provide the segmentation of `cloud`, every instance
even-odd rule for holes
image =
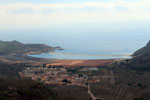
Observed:
[[[33,14],[43,14],[43,11],[45,15],[46,14],[45,11],[47,11],[47,14],[54,13],[69,13],[73,12],[71,13],[78,12],[96,12],[100,13],[100,11],[104,11],[106,12],[113,11],[117,11],[116,7],[120,7],[117,9],[122,8],[120,9],[125,8],[129,10],[129,11],[134,9],[134,8],[138,8],[136,7],[140,5],[138,3],[134,4],[133,4],[129,2],[114,0],[116,1],[112,0],[114,1],[106,2],[92,2],[76,3],[65,4],[63,3],[47,4],[41,4],[25,3],[8,4],[6,5],[0,5],[1,11],[0,9],[1,13],[2,11],[7,13],[8,12],[12,14],[14,13],[14,14],[20,14],[27,13],[31,14],[31,10]],[[14,12],[19,12],[21,13],[16,13]],[[135,7],[134,6],[135,4]]]
[[[29,27],[29,24],[31,28],[33,27],[37,28],[37,26],[39,27],[43,26],[44,27],[61,25],[71,23],[76,23],[74,24],[81,23],[111,23],[112,21],[116,22],[134,20],[141,20],[141,21],[145,20],[149,20],[150,15],[149,10],[150,12],[150,1],[148,0],[109,0],[106,2],[92,2],[72,3],[61,3],[57,2],[55,3],[50,3],[42,4],[44,3],[39,4],[31,3],[11,3],[0,5],[0,22],[1,20],[0,27],[1,27],[5,29],[12,27],[12,26],[18,28],[23,27],[21,28]]]
[[[148,11],[150,8],[150,1],[148,0],[142,0],[135,2],[131,2],[124,0],[111,0],[108,2],[92,2],[74,3],[65,4],[67,3],[61,3],[43,4],[25,3],[16,3],[12,4],[0,5],[0,12],[4,14],[23,14],[45,14],[68,13],[82,13],[87,12],[92,13],[94,12],[101,13],[105,12],[106,13],[122,11],[135,12],[140,12],[138,11],[144,12]]]

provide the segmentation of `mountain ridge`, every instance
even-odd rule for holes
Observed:
[[[40,53],[45,52],[46,52],[58,50],[64,50],[60,47],[54,47],[44,44],[25,44],[15,40],[11,41],[4,41],[0,40],[0,55],[6,54],[17,53],[22,53],[33,52],[37,53],[35,52],[42,52]]]

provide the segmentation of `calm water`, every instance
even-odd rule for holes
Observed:
[[[89,53],[82,53],[82,54],[78,52],[76,52],[72,50],[65,50],[63,51],[58,51],[46,53],[39,54],[35,54],[29,55],[29,56],[41,58],[45,58],[60,59],[78,59],[87,60],[94,59],[92,60],[97,59],[112,59],[127,58],[131,58],[128,53],[128,55],[115,55],[103,54],[99,53],[95,54]]]
[[[4,41],[11,40],[17,40],[24,43],[38,43],[47,44],[54,47],[59,46],[65,49],[64,51],[59,51],[47,53],[45,53],[34,55],[28,55],[30,56],[43,58],[64,59],[106,59],[127,58],[131,58],[127,55],[130,55],[137,50],[145,45],[149,40],[150,34],[148,33],[149,26],[147,30],[147,32],[145,28],[139,27],[134,30],[129,28],[130,29],[125,28],[118,30],[108,30],[107,28],[101,28],[97,27],[98,29],[89,28],[87,27],[83,29],[81,29],[77,27],[70,28],[66,28],[54,29],[50,31],[48,30],[28,30],[30,31],[24,30],[19,31],[21,30],[13,31],[15,30],[9,31],[0,31],[1,35],[0,40],[6,40]],[[111,25],[112,28],[115,25]]]
[[[114,59],[127,58],[131,58],[130,55],[137,50],[145,45],[147,43],[144,41],[118,41],[120,40],[114,41],[108,41],[102,40],[96,41],[92,40],[94,41],[86,41],[88,42],[82,41],[77,41],[65,42],[58,44],[60,46],[66,50],[60,51],[51,52],[47,53],[37,54],[29,55],[29,56],[41,58],[45,58],[60,59],[81,59],[86,60],[93,59]]]

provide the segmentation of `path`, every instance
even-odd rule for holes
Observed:
[[[92,99],[92,100],[96,100],[96,98],[91,91],[90,85],[88,83],[88,92]]]

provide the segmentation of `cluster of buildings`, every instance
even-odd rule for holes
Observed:
[[[27,68],[21,72],[20,71],[20,76],[23,77],[31,78],[31,79],[41,82],[48,84],[52,84],[65,85],[63,84],[72,85],[85,86],[86,80],[87,82],[88,76],[86,75],[82,75],[74,74],[70,72],[69,73],[67,69],[63,67],[50,66],[48,67],[31,67]]]
[[[24,69],[26,70],[23,70],[23,71],[19,73],[21,77],[32,78],[30,79],[34,80],[44,83],[49,84],[66,85],[71,85],[82,86],[86,86],[87,83],[97,83],[103,81],[109,80],[111,84],[114,84],[115,82],[115,78],[118,77],[113,75],[113,71],[111,71],[110,70],[109,75],[102,75],[94,76],[87,74],[89,75],[83,74],[75,73],[72,71],[69,70],[75,70],[73,71],[78,70],[80,72],[88,72],[90,73],[92,71],[97,71],[98,69],[99,68],[94,68],[80,67],[70,68],[66,68],[62,66],[44,66],[40,67],[29,67]]]

